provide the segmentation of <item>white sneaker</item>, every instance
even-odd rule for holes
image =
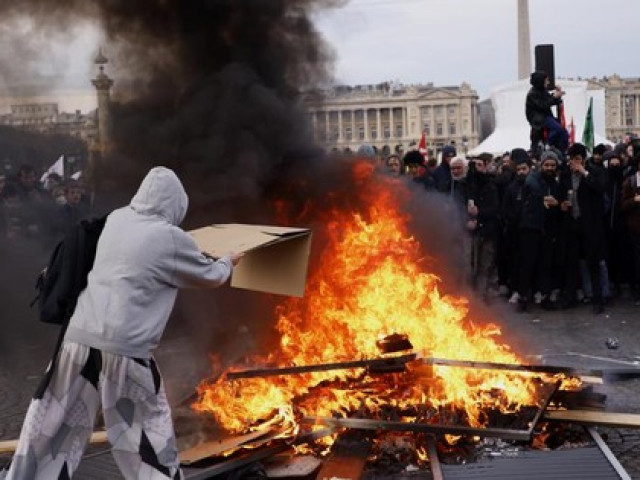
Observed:
[[[534,300],[535,304],[539,304],[541,303],[543,299],[543,294],[542,296],[541,292],[536,292],[534,296]]]
[[[514,292],[508,301],[508,303],[512,304],[516,304],[520,298],[518,292]]]

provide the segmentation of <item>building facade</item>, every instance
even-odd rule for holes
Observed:
[[[41,103],[29,103],[10,105],[10,113],[0,116],[0,125],[10,126],[19,129],[44,133],[55,133],[69,135],[87,141],[96,135],[97,130],[94,111],[83,115],[79,110],[73,113],[59,112],[59,107],[57,103],[45,102]]]
[[[605,119],[606,137],[610,140],[616,142],[620,142],[627,136],[631,135],[640,136],[640,78],[622,78],[616,74],[600,79],[593,78],[588,80],[590,88],[602,88],[605,92]]]
[[[455,144],[462,155],[479,143],[478,94],[466,83],[456,86],[437,87],[432,84],[408,86],[390,83],[377,85],[354,86],[337,86],[327,91],[310,93],[304,96],[303,104],[308,111],[316,142],[330,149],[357,151],[362,145],[370,145],[385,153],[400,148],[405,150],[414,142],[418,142],[423,132],[426,134],[427,146],[430,156],[438,153],[444,145]]]

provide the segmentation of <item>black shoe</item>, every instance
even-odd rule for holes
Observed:
[[[569,300],[563,299],[557,304],[557,308],[563,310],[570,309],[576,307],[579,303],[575,300]]]
[[[541,301],[540,306],[543,309],[548,311],[552,311],[556,310],[557,306],[556,305],[550,298],[546,297]]]
[[[523,313],[527,311],[527,304],[525,301],[519,300],[516,306],[516,312],[519,313]]]
[[[604,311],[604,307],[602,303],[600,302],[595,302],[592,307],[592,310],[593,314],[602,314]]]

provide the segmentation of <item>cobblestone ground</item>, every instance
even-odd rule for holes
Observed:
[[[496,298],[489,307],[481,303],[471,305],[474,317],[496,323],[502,328],[504,343],[509,345],[528,363],[541,363],[598,369],[640,366],[640,307],[636,307],[627,299],[607,309],[604,315],[593,315],[588,305],[561,312],[545,312],[532,307],[528,313],[518,314],[505,300]],[[4,315],[0,317],[0,327],[4,333],[0,338],[0,440],[17,438],[30,397],[35,390],[46,365],[55,340],[56,328],[40,324],[25,314],[30,319],[17,327]],[[163,342],[156,355],[166,381],[169,397],[174,404],[189,395],[198,379],[209,374],[206,355],[194,353],[192,344],[183,337],[169,336]],[[599,430],[614,453],[632,478],[640,480],[640,430],[600,428]],[[595,390],[607,394],[606,409],[611,412],[640,413],[640,378],[597,385]],[[618,349],[608,349],[605,343],[608,338],[619,339]],[[246,337],[251,331],[243,327],[238,334]],[[0,465],[8,461],[9,457],[0,455]]]

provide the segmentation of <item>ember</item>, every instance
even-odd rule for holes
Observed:
[[[252,358],[253,364],[286,367],[356,361],[400,355],[411,349],[423,355],[459,360],[487,361],[517,364],[522,363],[508,346],[499,342],[500,329],[495,325],[470,318],[467,299],[439,293],[440,279],[432,273],[434,262],[408,230],[408,218],[397,209],[398,198],[408,195],[404,185],[389,179],[376,177],[370,164],[357,163],[353,172],[367,187],[358,189],[367,208],[360,211],[331,211],[320,236],[327,239],[318,268],[311,272],[304,299],[290,298],[277,307],[277,328],[280,334],[280,349],[266,358]],[[240,432],[279,415],[291,422],[290,434],[297,432],[302,418],[328,419],[356,417],[415,425],[452,424],[460,434],[468,433],[465,428],[478,429],[520,424],[514,427],[524,432],[531,426],[536,412],[540,413],[555,386],[551,376],[501,370],[459,368],[423,362],[418,359],[402,365],[401,373],[382,373],[354,368],[326,371],[302,370],[286,375],[230,379],[223,375],[213,383],[204,382],[199,388],[199,400],[193,407],[199,412],[212,414],[223,427],[232,432]]]

